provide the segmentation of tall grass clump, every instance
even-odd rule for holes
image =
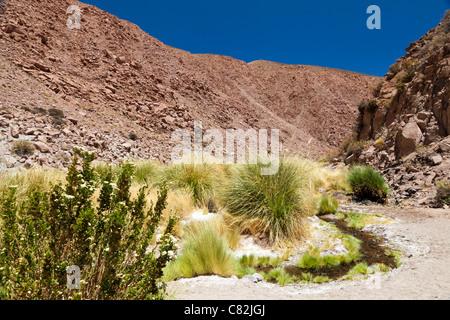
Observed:
[[[319,205],[318,213],[322,215],[327,214],[334,214],[337,212],[338,206],[338,201],[334,197],[326,195],[323,195],[320,200]]]
[[[169,264],[165,270],[165,279],[172,280],[179,278],[189,278],[204,275],[218,275],[224,277],[228,277],[237,273],[238,269],[238,263],[231,251],[226,237],[219,233],[213,223],[209,222],[197,222],[190,225],[185,238],[183,247],[177,259]]]
[[[151,185],[157,183],[161,178],[162,173],[163,169],[162,165],[156,161],[152,160],[136,160],[132,162],[135,167],[135,173],[134,178],[135,182],[145,184]]]
[[[220,185],[220,182],[223,176],[219,165],[209,164],[204,163],[200,164],[189,163],[187,164],[184,163],[180,164],[174,164],[166,167],[163,173],[164,179],[170,184],[171,188],[184,190],[190,193],[196,206],[202,207],[207,205],[209,200],[214,197],[215,192]]]
[[[450,181],[446,180],[442,180],[444,181],[440,181],[436,182],[437,188],[436,200],[439,205],[450,205]]]
[[[305,231],[303,227],[305,218],[314,214],[313,193],[311,186],[311,180],[308,171],[303,170],[290,161],[281,159],[278,172],[273,175],[261,175],[262,164],[249,164],[241,166],[235,170],[224,189],[221,197],[224,206],[231,215],[236,219],[236,223],[244,230],[253,233],[262,233],[267,235],[270,242],[294,241],[303,238]]]
[[[347,177],[348,181],[353,193],[358,197],[362,199],[378,202],[385,202],[386,200],[389,189],[383,176],[380,174],[373,168],[369,166],[355,166],[350,169]]]
[[[172,234],[176,220],[173,216],[155,238],[162,213],[166,205],[167,189],[163,186],[154,205],[146,207],[146,188],[142,187],[134,200],[131,196],[130,188],[134,167],[130,164],[122,164],[119,176],[115,180],[111,172],[105,176],[104,181],[98,183],[91,165],[96,155],[77,149],[74,159],[66,177],[66,183],[53,184],[48,192],[37,187],[29,191],[27,197],[21,201],[16,196],[17,186],[12,186],[0,193],[0,299],[26,300],[35,299],[56,300],[85,299],[89,300],[132,299],[161,299],[165,297],[164,286],[161,281],[163,269],[176,253],[175,241]],[[68,273],[72,266],[76,266],[80,269],[79,279],[72,284],[77,286],[76,290],[71,290],[68,285]],[[100,186],[98,201],[94,201],[93,195]]]

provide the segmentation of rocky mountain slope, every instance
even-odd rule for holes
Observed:
[[[155,158],[167,161],[173,143],[170,138],[172,131],[178,128],[193,129],[193,120],[203,121],[203,128],[281,129],[281,141],[286,150],[319,156],[351,134],[352,124],[358,116],[357,103],[370,95],[370,87],[379,82],[379,78],[351,72],[320,67],[286,65],[264,61],[247,63],[229,57],[207,54],[194,54],[167,46],[132,24],[97,8],[77,1],[57,0],[3,0],[0,24],[0,160],[6,167],[32,166],[37,163],[47,166],[62,166],[70,159],[72,144],[96,150],[102,160],[113,161],[129,158]],[[70,4],[81,8],[81,29],[69,29],[66,23],[69,16],[66,12]],[[36,150],[31,154],[17,154],[12,150],[17,140],[29,140]]]
[[[407,54],[392,65],[384,80],[373,89],[373,98],[360,104],[361,116],[359,138],[365,144],[346,154],[346,162],[368,163],[377,167],[388,177],[392,189],[395,202],[416,203],[423,205],[433,205],[436,191],[435,184],[440,181],[450,180],[450,13],[450,9],[439,25],[407,48]]]

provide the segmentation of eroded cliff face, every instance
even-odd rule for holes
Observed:
[[[450,179],[450,60],[450,10],[439,25],[407,48],[407,54],[391,66],[383,81],[373,88],[373,99],[360,104],[361,117],[359,139],[366,142],[367,148],[360,150],[358,157],[353,156],[354,160],[376,166],[387,176],[392,187],[394,200],[399,203],[407,199],[422,204],[433,204],[436,181]]]

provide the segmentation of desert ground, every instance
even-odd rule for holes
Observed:
[[[445,209],[401,208],[378,206],[371,206],[363,208],[372,212],[376,212],[395,220],[392,224],[377,225],[372,231],[377,234],[383,235],[390,243],[394,243],[402,253],[402,264],[399,268],[389,271],[384,275],[376,274],[356,280],[341,280],[323,284],[293,284],[282,286],[262,281],[257,283],[242,279],[223,278],[216,276],[203,276],[195,278],[178,280],[169,284],[169,290],[174,299],[205,300],[306,300],[316,299],[331,300],[335,299],[354,300],[366,299],[395,300],[411,299],[418,300],[450,300],[450,240],[448,236],[448,231],[450,227],[450,211]]]

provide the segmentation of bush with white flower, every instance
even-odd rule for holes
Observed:
[[[176,256],[176,246],[175,239],[172,235],[176,221],[175,217],[170,217],[165,228],[156,241],[156,246],[150,250],[153,239],[160,222],[162,213],[167,204],[167,188],[163,185],[159,191],[157,201],[148,208],[146,201],[146,186],[142,187],[135,199],[131,199],[130,188],[134,167],[130,164],[121,164],[121,171],[116,178],[110,170],[99,186],[91,164],[96,155],[81,149],[75,149],[75,156],[66,177],[67,183],[54,185],[49,192],[42,192],[38,189],[32,190],[25,201],[19,203],[15,196],[17,187],[12,187],[0,195],[0,299],[161,299],[165,297],[164,286],[161,282],[164,266]],[[80,270],[80,289],[70,289],[67,283],[67,271],[69,266],[78,266]],[[98,201],[93,201],[93,195],[97,188],[101,188]]]

